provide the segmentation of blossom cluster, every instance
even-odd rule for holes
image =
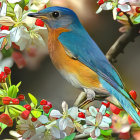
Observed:
[[[43,98],[40,102],[35,98],[35,96],[30,93],[27,93],[30,99],[29,103],[26,99],[24,95],[20,93],[19,89],[21,82],[16,85],[12,85],[11,80],[11,69],[8,67],[4,67],[4,71],[1,71],[0,76],[0,135],[6,127],[13,127],[13,120],[16,119],[17,121],[16,127],[16,131],[10,131],[10,134],[20,140],[25,139],[35,140],[42,139],[52,140],[53,139],[61,139],[69,137],[70,139],[74,138],[76,134],[88,134],[91,139],[101,138],[102,139],[107,138],[111,138],[113,133],[120,133],[119,138],[130,138],[130,128],[135,122],[125,111],[110,103],[106,101],[103,101],[100,108],[95,108],[94,106],[90,106],[86,109],[79,108],[75,106],[69,108],[67,103],[64,100],[62,103],[62,108],[63,112],[58,111],[60,110],[55,109],[51,102],[50,102]],[[133,90],[129,92],[133,99],[136,100],[137,96],[136,92]],[[137,113],[140,115],[140,112]]]
[[[87,133],[91,135],[91,137],[95,138],[99,136],[105,131],[106,131],[111,128],[110,127],[111,123],[110,115],[108,111],[109,103],[107,102],[102,102],[101,108],[97,110],[94,106],[90,106],[89,109],[85,110],[75,107],[68,108],[67,102],[63,101],[62,104],[62,108],[63,112],[62,113],[58,110],[54,109],[52,103],[44,99],[42,99],[39,103],[38,101],[31,93],[27,93],[31,101],[27,102],[25,97],[24,95],[19,93],[19,87],[21,83],[21,82],[16,85],[12,85],[11,80],[11,71],[9,67],[4,67],[4,72],[3,70],[0,74],[0,113],[1,111],[0,118],[0,129],[1,133],[7,127],[12,127],[13,125],[13,119],[17,119],[17,128],[16,132],[11,130],[10,134],[22,139],[30,139],[32,140],[41,138],[44,139],[60,139],[70,135],[77,131],[80,133]]]
[[[112,10],[114,20],[118,20],[121,23],[125,25],[119,29],[121,31],[119,32],[124,32],[128,30],[130,26],[128,22],[131,22],[129,21],[128,20],[127,14],[128,15],[133,25],[134,24],[139,24],[140,22],[140,1],[138,0],[100,0],[97,2],[99,6],[99,8],[96,13],[99,13],[104,10]]]
[[[31,18],[26,15],[31,12],[36,12],[43,9],[47,7],[47,4],[49,0],[1,0],[0,3],[0,51],[1,49],[0,56],[0,62],[1,66],[0,68],[3,69],[4,65],[4,64],[9,67],[13,66],[13,59],[19,68],[25,67],[26,63],[26,59],[21,51],[25,50],[27,54],[28,52],[28,56],[32,56],[36,54],[32,52],[38,51],[36,49],[41,48],[39,47],[45,48],[46,46],[46,41],[44,38],[45,34],[47,39],[47,29],[43,22],[43,21],[40,20],[35,18]],[[6,63],[4,58],[9,58],[6,61]],[[42,32],[43,29],[43,34]],[[6,57],[5,56],[6,53]]]

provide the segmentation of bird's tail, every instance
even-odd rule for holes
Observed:
[[[103,79],[101,80],[103,83],[103,87],[107,89],[110,93],[111,94],[119,101],[121,105],[126,111],[135,121],[138,125],[140,128],[140,117],[137,112],[136,109],[136,108],[139,109],[137,104],[133,101],[134,100],[125,96],[127,94],[128,96],[128,93],[123,89],[119,87],[115,88],[111,86],[111,85],[104,80]]]

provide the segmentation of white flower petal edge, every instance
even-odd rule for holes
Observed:
[[[109,124],[113,121],[111,119],[105,116],[104,115],[102,121],[107,123]]]
[[[16,3],[22,1],[20,0],[8,0],[9,3]]]
[[[20,4],[16,4],[16,5],[14,9],[15,14],[17,19],[20,19],[22,16],[22,8],[18,5]]]
[[[38,118],[38,122],[39,121],[43,124],[45,124],[49,122],[47,116],[43,115],[42,115]]]
[[[68,110],[68,114],[75,120],[78,116],[78,107],[73,107],[69,109]]]
[[[91,115],[95,117],[97,115],[97,111],[95,107],[94,106],[90,106],[89,109],[89,113],[90,111]]]
[[[62,117],[62,113],[61,115],[60,111],[56,110],[52,110],[50,114],[51,117],[58,118]]]
[[[97,127],[95,130],[95,135],[96,137],[100,136],[100,129]]]
[[[121,10],[121,11],[126,12],[130,11],[131,9],[131,7],[129,5],[125,4],[123,5],[118,5],[118,8],[122,9]]]
[[[6,16],[7,6],[7,5],[4,1],[0,12],[0,16]]]

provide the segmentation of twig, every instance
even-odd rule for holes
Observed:
[[[80,135],[75,135],[77,136],[73,139],[75,140],[79,139],[82,140],[80,139],[85,139],[90,137],[89,134],[78,134]]]
[[[125,33],[120,36],[117,40],[111,47],[107,53],[106,56],[108,60],[112,63],[116,62],[116,57],[121,53],[123,53],[124,49],[127,45],[129,42],[134,42],[135,38],[140,35],[139,32],[140,28],[140,24],[135,25],[131,26],[129,30],[127,30],[129,31]]]

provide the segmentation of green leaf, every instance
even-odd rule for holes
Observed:
[[[16,111],[21,111],[22,112],[26,110],[23,106],[19,105],[8,105],[8,107],[12,107],[13,108],[18,110]]]
[[[20,115],[18,114],[22,113],[18,110],[14,108],[10,107],[9,106],[9,110],[10,116],[15,118],[16,117]]]
[[[38,103],[36,98],[30,93],[28,93],[29,97],[34,105],[37,106],[37,102]]]
[[[139,16],[134,19],[134,20],[136,23],[140,23],[140,14]]]
[[[63,139],[61,140],[73,140],[75,137],[76,133],[72,133],[71,135],[66,137]]]
[[[0,108],[0,112],[4,112],[4,106],[1,106]]]
[[[32,115],[36,118],[39,118],[42,114],[43,113],[37,110],[33,110],[31,111]]]
[[[3,131],[6,127],[7,129],[7,125],[3,123],[0,122],[0,127]]]
[[[21,84],[21,81],[16,85],[16,86],[18,89]]]
[[[13,85],[9,87],[8,92],[8,96],[14,98],[18,97],[17,96],[18,91],[19,91],[17,87],[14,85]]]
[[[111,136],[112,132],[112,129],[106,130],[101,130],[103,129],[100,130],[102,135],[107,136]]]
[[[32,12],[38,12],[38,10],[29,10]]]
[[[29,0],[22,0],[19,2],[19,6],[20,5],[23,10],[24,8],[29,2]]]

